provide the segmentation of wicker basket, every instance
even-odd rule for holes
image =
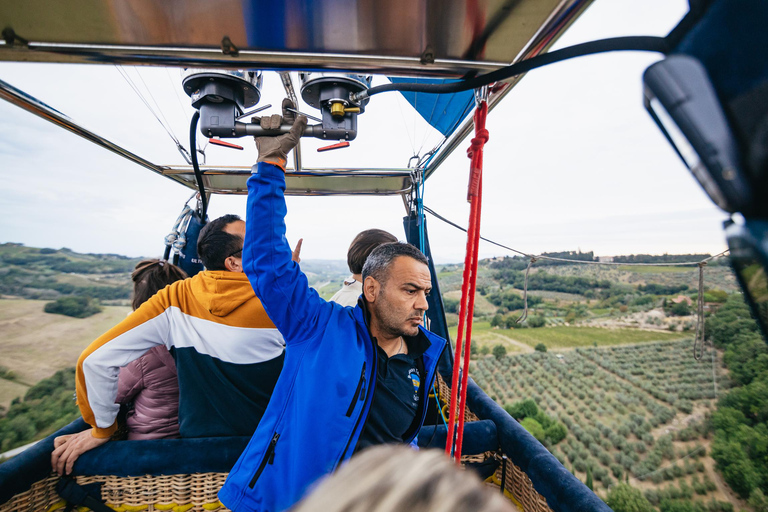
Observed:
[[[200,473],[202,474],[131,477],[99,476],[76,477],[77,484],[84,485],[101,482],[101,496],[111,508],[124,511],[153,511],[198,512],[224,511],[228,510],[219,502],[217,494],[226,479],[227,473]],[[34,484],[30,490],[17,496],[0,506],[0,512],[54,512],[65,509],[66,504],[54,490],[59,477],[54,474],[49,477]],[[79,511],[87,510],[79,507]]]
[[[547,503],[545,498],[536,491],[529,477],[517,466],[507,459],[506,464],[506,473],[504,494],[524,512],[552,512]],[[483,462],[490,458],[502,459],[503,453],[486,452],[478,455],[465,455],[461,456],[462,464]],[[438,373],[438,397],[446,407],[446,397],[450,397],[450,389]],[[500,464],[495,474],[488,480],[489,484],[499,489],[502,481],[503,464]],[[478,421],[478,417],[465,406],[464,415],[465,422]]]
[[[81,485],[101,483],[101,496],[111,508],[123,511],[163,511],[184,512],[223,511],[228,510],[218,500],[217,494],[227,477],[227,473],[199,473],[190,475],[175,475],[132,477],[100,476],[77,477],[77,483]],[[54,490],[59,477],[52,475],[34,484],[31,489],[14,497],[0,507],[0,512],[54,512],[64,509],[65,503]],[[531,481],[521,469],[507,459],[504,494],[524,512],[551,512],[544,498],[535,490]],[[483,454],[462,456],[462,463],[482,462],[490,458],[502,459],[502,453],[487,452]],[[450,389],[438,374],[438,397],[447,409],[445,398],[450,397]],[[488,483],[499,489],[502,479],[502,464]],[[466,422],[478,421],[478,417],[466,407],[464,413]]]

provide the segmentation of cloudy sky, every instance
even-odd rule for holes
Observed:
[[[579,249],[603,255],[642,253],[720,252],[725,246],[720,225],[725,216],[715,208],[677,158],[643,108],[641,78],[644,68],[659,58],[656,54],[619,53],[580,58],[530,72],[488,117],[490,140],[486,147],[482,235],[529,253]],[[164,238],[191,191],[95,146],[5,102],[0,102],[0,213],[0,242],[18,242],[37,247],[68,247],[76,251],[155,256],[162,254]],[[114,66],[76,66],[0,63],[0,78],[48,103],[92,130],[159,164],[184,163],[170,138]],[[440,139],[395,92],[374,97],[359,121],[359,136],[350,149],[318,154],[313,150],[323,142],[304,139],[304,161],[307,166],[349,166],[405,167],[413,151],[427,150]],[[363,229],[378,226],[402,237],[403,204],[400,198],[289,198],[288,240],[305,239],[302,258],[344,259],[350,238]],[[593,39],[622,35],[665,35],[686,12],[685,0],[597,0],[558,43],[558,48]],[[191,106],[181,90],[179,69],[125,68],[128,73],[150,102],[156,102],[177,137],[186,143]],[[466,141],[427,183],[424,204],[463,226],[467,224],[466,183],[469,162],[465,155]],[[430,237],[437,262],[462,262],[466,235],[429,217]],[[207,163],[250,165],[257,157],[251,141],[242,139],[246,152],[208,147]],[[244,215],[244,196],[214,196],[208,213],[213,217],[232,212]],[[266,73],[263,102],[279,106],[282,92],[277,74]],[[481,257],[509,254],[493,245],[481,243]]]

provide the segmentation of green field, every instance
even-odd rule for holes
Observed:
[[[658,341],[676,340],[691,336],[687,333],[677,332],[661,332],[631,329],[610,329],[591,327],[558,326],[554,327],[531,329],[497,329],[497,333],[533,347],[540,343],[544,344],[549,348],[583,347],[628,344]]]

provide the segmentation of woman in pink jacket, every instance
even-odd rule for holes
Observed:
[[[119,371],[117,403],[132,404],[128,411],[126,419],[129,440],[141,440],[179,437],[178,411],[179,399],[179,391],[175,361],[165,346],[157,346]],[[134,296],[132,304],[134,310],[164,287],[178,280],[188,278],[184,271],[164,260],[151,259],[140,262],[132,273],[132,279],[134,283]]]

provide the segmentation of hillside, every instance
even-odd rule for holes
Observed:
[[[14,379],[0,378],[0,406],[7,407],[12,399],[23,395],[29,387],[59,370],[74,366],[79,354],[88,344],[124,318],[131,310],[126,306],[108,306],[99,314],[83,319],[43,313],[44,300],[15,300],[0,300],[0,364],[13,372]]]
[[[478,268],[475,316],[479,329],[498,327],[503,330],[538,326],[557,327],[585,327],[637,329],[654,331],[689,332],[695,327],[694,309],[697,298],[698,267],[660,266],[647,267],[631,266],[635,262],[672,263],[681,261],[699,261],[709,255],[692,255],[636,256],[615,257],[631,263],[611,266],[575,264],[539,260],[531,268],[527,282],[529,318],[523,326],[515,322],[524,310],[523,291],[528,260],[519,257],[482,260]],[[738,286],[727,260],[714,260],[705,268],[704,299],[707,311],[716,309]],[[438,268],[438,276],[445,301],[450,325],[456,326],[462,275],[462,265],[443,265]],[[583,345],[577,341],[580,331],[559,329],[555,346]],[[591,253],[555,253],[560,257],[592,260]],[[518,337],[541,337],[545,345],[551,335],[528,331]],[[515,334],[497,332],[492,334],[514,338]],[[675,307],[675,301],[687,302]],[[490,336],[479,336],[484,341]]]
[[[484,260],[479,265],[474,331],[472,375],[491,397],[507,407],[520,400],[533,399],[544,413],[565,426],[565,439],[550,449],[583,481],[589,466],[597,491],[604,496],[611,485],[626,479],[656,504],[669,496],[716,504],[718,511],[742,505],[714,470],[705,418],[716,409],[711,362],[694,362],[690,348],[695,319],[692,314],[697,296],[697,272],[696,268],[619,266],[607,267],[537,262],[528,276],[528,320],[522,324],[514,322],[522,314],[524,277],[527,260],[516,258]],[[0,404],[9,414],[5,419],[0,408],[0,446],[6,449],[37,439],[77,414],[71,401],[71,369],[82,348],[129,313],[130,271],[138,260],[114,255],[78,254],[68,250],[38,249],[3,243],[0,247],[0,294]],[[69,294],[97,297],[105,307],[102,312],[84,320],[43,313],[44,301]],[[348,273],[345,262],[304,260],[301,265],[313,286],[327,299],[337,290]],[[706,268],[704,297],[708,312],[715,311],[738,289],[728,266],[713,264]],[[456,334],[462,270],[461,265],[442,265],[437,268],[453,338]],[[715,366],[716,384],[722,390],[732,386],[726,369]],[[666,256],[670,262],[679,257],[695,261],[705,255]],[[568,256],[591,258],[590,253],[564,253]]]

